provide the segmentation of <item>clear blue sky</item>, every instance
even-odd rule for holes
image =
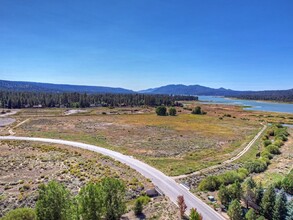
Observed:
[[[240,90],[286,89],[293,88],[293,0],[125,0],[0,0],[0,79],[44,82],[123,87],[136,90],[170,84],[199,84],[212,87],[222,87]]]

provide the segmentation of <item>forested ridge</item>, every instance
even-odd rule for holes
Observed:
[[[178,105],[178,101],[183,100],[197,100],[197,97],[191,96],[182,96],[160,95],[132,94],[98,94],[76,93],[78,92],[70,93],[48,93],[26,92],[20,92],[0,91],[0,106],[3,108],[20,108],[43,107],[64,107],[83,108],[88,107],[103,106],[107,107],[111,106],[115,107],[122,106],[158,106],[163,105],[167,106]]]
[[[242,99],[255,100],[261,100],[274,101],[289,102],[293,102],[293,89],[289,89],[291,90],[278,90],[266,91],[252,92],[248,92],[238,95],[231,96],[229,97],[234,97]]]
[[[134,91],[122,88],[117,88],[101,86],[92,86],[78,85],[58,84],[46,83],[28,82],[16,81],[0,80],[0,89],[4,91],[25,92],[37,92],[58,93],[68,92],[71,93],[75,92],[82,93],[94,94],[97,93],[113,93],[120,94],[120,93],[124,94],[135,93]]]

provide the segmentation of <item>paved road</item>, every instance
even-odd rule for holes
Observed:
[[[207,171],[222,167],[223,165],[231,163],[238,159],[246,153],[253,145],[256,141],[261,135],[265,130],[267,127],[267,125],[264,125],[262,129],[258,133],[246,146],[242,151],[238,153],[235,157],[231,158],[230,159],[225,161],[220,164],[214,165],[192,173],[180,175],[178,176],[174,176],[172,177],[175,181],[176,180],[184,178],[195,175],[198,175]]]
[[[82,143],[62,140],[56,139],[38,138],[28,137],[4,136],[0,136],[0,140],[10,140],[31,141],[53,143],[57,144],[61,144],[84,149],[92,151],[106,155],[111,157],[129,166],[137,171],[147,178],[151,179],[154,185],[158,186],[164,194],[170,198],[176,205],[177,195],[183,195],[185,199],[186,204],[188,208],[187,213],[188,215],[190,208],[196,208],[203,216],[203,220],[224,220],[225,218],[223,217],[202,201],[194,195],[192,194],[182,186],[178,184],[171,178],[167,176],[158,170],[138,160],[131,157],[111,150],[96,146]]]

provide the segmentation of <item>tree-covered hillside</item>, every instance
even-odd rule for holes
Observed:
[[[177,101],[184,100],[197,100],[197,97],[191,96],[180,96],[158,95],[132,94],[108,94],[66,93],[47,93],[25,92],[18,92],[0,91],[0,106],[3,108],[20,108],[43,107],[74,107],[79,108],[99,106],[144,106],[142,105],[151,106],[155,106],[164,105],[169,106],[174,105],[178,105]]]
[[[44,92],[59,93],[68,92],[89,93],[113,93],[126,94],[135,93],[131,90],[129,90],[121,88],[117,88],[98,86],[86,86],[76,85],[54,84],[46,83],[26,82],[14,81],[0,80],[0,90],[9,91],[31,92]]]

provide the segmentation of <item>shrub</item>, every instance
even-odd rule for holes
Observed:
[[[195,107],[195,108],[192,112],[192,114],[202,114],[202,111],[200,106],[199,106]]]
[[[223,184],[228,185],[233,183],[237,181],[238,179],[239,181],[239,177],[237,172],[235,171],[228,171],[222,174],[218,175],[218,179],[222,185]]]
[[[267,158],[269,160],[273,158],[273,156],[268,150],[264,150],[261,154],[262,159],[263,158]]]
[[[267,145],[266,149],[269,153],[274,154],[280,154],[280,150],[278,146],[272,144],[268,146]]]
[[[267,135],[270,136],[274,136],[275,134],[274,130],[272,129],[271,129],[267,131]]]
[[[276,135],[276,140],[287,141],[288,139],[286,135],[281,134],[277,136]]]
[[[134,210],[135,215],[139,215],[142,214],[143,208],[143,204],[141,200],[137,199],[136,199],[135,203]]]
[[[265,147],[266,147],[271,144],[273,143],[269,140],[265,140],[263,143]]]
[[[267,162],[263,160],[259,159],[255,159],[257,160],[247,162],[246,164],[245,162],[245,167],[249,172],[250,173],[259,173],[265,171],[267,167]]]
[[[237,170],[239,179],[242,181],[248,176],[249,172],[246,168],[240,168]]]
[[[177,113],[176,108],[172,107],[170,108],[169,109],[169,115],[172,116],[176,116]]]
[[[284,144],[282,140],[278,139],[274,141],[274,145],[278,146],[279,147],[283,146]]]
[[[290,173],[286,175],[282,182],[282,186],[285,191],[286,192],[292,195],[293,195],[293,168]]]
[[[213,191],[217,190],[220,185],[221,185],[219,180],[218,177],[214,176],[209,176],[207,177],[200,182],[199,187],[198,185],[199,190],[206,191],[204,190]]]
[[[167,110],[165,106],[160,106],[156,108],[156,114],[159,116],[166,116]]]
[[[34,210],[30,208],[19,208],[8,212],[1,220],[36,220],[36,215]]]
[[[149,204],[150,198],[147,196],[141,196],[137,198],[135,202],[134,211],[136,215],[138,215],[142,214],[143,206],[147,204],[148,202]]]

